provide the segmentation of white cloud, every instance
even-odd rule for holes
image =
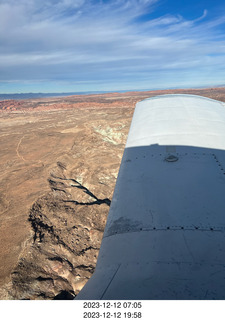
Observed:
[[[73,0],[50,0],[46,1],[36,0],[0,0],[0,42],[4,45],[0,45],[0,80],[19,80],[54,79],[55,77],[77,81],[84,81],[113,78],[119,77],[125,79],[127,75],[140,79],[148,74],[156,74],[157,70],[180,72],[186,70],[195,72],[199,68],[203,73],[204,65],[217,68],[219,62],[225,64],[225,45],[223,33],[218,31],[217,27],[225,23],[225,17],[221,16],[215,19],[209,19],[209,14],[207,10],[195,20],[186,20],[180,15],[173,15],[169,14],[152,19],[142,21],[141,16],[152,11],[158,0],[117,0],[113,1]]]

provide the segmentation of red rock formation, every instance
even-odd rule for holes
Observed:
[[[134,107],[137,102],[146,98],[157,95],[175,93],[179,94],[180,93],[195,94],[209,97],[218,100],[225,101],[225,88],[210,88],[208,89],[181,89],[167,90],[145,91],[139,91],[120,93],[107,93],[103,94],[83,95],[77,95],[65,97],[55,98],[41,98],[37,99],[15,100],[8,100],[0,101],[0,112],[4,112],[39,111],[45,111],[65,109],[88,108],[92,109],[95,108],[107,108],[130,107]]]

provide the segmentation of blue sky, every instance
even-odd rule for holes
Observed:
[[[181,87],[193,87],[225,85],[225,0],[217,0],[102,0],[0,0],[0,93],[33,92],[64,92],[87,91],[105,91],[150,89]]]

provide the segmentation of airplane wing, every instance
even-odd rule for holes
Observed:
[[[155,299],[225,299],[225,106],[222,102],[194,95],[165,95],[147,99],[137,103],[130,129],[101,246],[95,271],[92,277],[78,295],[76,299],[132,300]]]

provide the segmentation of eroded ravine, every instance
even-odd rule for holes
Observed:
[[[74,179],[71,179],[66,176],[66,170],[61,169],[62,173],[61,177],[54,178],[51,174],[50,184],[52,191],[39,199],[34,203],[30,211],[29,218],[33,232],[33,237],[31,245],[26,250],[20,260],[12,275],[12,288],[11,293],[13,298],[18,299],[54,299],[60,296],[70,298],[74,297],[92,274],[94,270],[104,228],[109,207],[110,199],[100,199],[85,187],[78,183],[74,186]],[[70,193],[70,188],[77,188],[80,192],[80,198],[78,192],[76,197]]]
[[[9,281],[0,288],[1,298],[6,299],[69,299],[74,297],[93,274],[115,184],[133,110],[121,110],[94,113],[90,121],[90,115],[82,113],[78,122],[78,112],[67,113],[65,123],[55,121],[50,127],[50,118],[45,124],[47,132],[42,128],[34,134],[21,132],[14,147],[15,161],[20,161],[19,174],[24,172],[27,176],[32,167],[32,173],[29,177],[30,190],[24,188],[23,202],[17,202],[18,209],[24,209],[24,216],[27,222],[27,238],[22,243],[19,257],[9,276]],[[27,210],[24,205],[26,197],[33,192],[34,184],[41,179],[44,190],[40,189],[40,194]],[[43,163],[41,176],[33,172],[34,160]],[[25,163],[15,152],[15,148],[26,161]],[[49,137],[51,138],[51,150],[47,145]],[[58,139],[53,150],[52,141]],[[105,131],[110,139],[105,140]],[[21,191],[17,189],[18,199]],[[14,216],[12,210],[12,222]],[[37,138],[37,142],[33,139]]]

